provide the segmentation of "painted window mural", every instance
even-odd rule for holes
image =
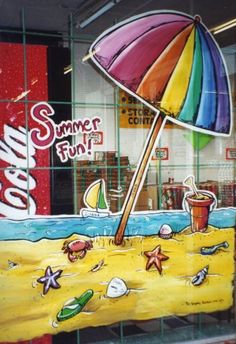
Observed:
[[[234,166],[233,158],[228,159],[223,170],[215,165],[213,151],[234,151],[232,92],[225,59],[213,36],[199,17],[173,11],[152,11],[122,21],[105,31],[90,45],[83,43],[73,51],[86,61],[73,67],[78,73],[72,83],[86,106],[78,98],[72,113],[65,100],[61,108],[47,78],[49,57],[53,53],[48,46],[13,43],[1,43],[0,62],[2,66],[0,89],[1,97],[12,101],[0,103],[1,111],[5,115],[0,117],[0,216],[0,289],[1,293],[0,341],[29,340],[36,337],[95,326],[107,325],[126,320],[139,320],[228,310],[233,304],[235,263],[236,189],[235,181],[225,183],[226,177],[233,179],[227,166]],[[100,103],[110,103],[115,94],[119,107],[93,105]],[[200,152],[205,160],[202,170],[198,168]],[[212,144],[211,156],[206,152]],[[27,62],[26,70],[23,61],[25,55]],[[19,66],[15,72],[15,60]],[[77,201],[71,202],[71,194]]]

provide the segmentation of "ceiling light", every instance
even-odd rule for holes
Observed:
[[[82,28],[86,27],[87,26],[99,17],[105,13],[114,6],[122,0],[113,0],[108,2],[103,6],[99,8],[96,12],[86,19],[79,23],[79,27]]]
[[[100,47],[98,47],[95,49],[94,50],[83,57],[82,60],[84,63],[86,61],[94,55],[100,50]]]
[[[64,68],[64,75],[65,75],[71,72],[72,71],[72,67],[73,66],[69,65],[65,67]]]
[[[233,19],[222,24],[215,27],[210,30],[213,34],[217,34],[221,32],[231,28],[235,26],[236,26],[236,18]]]

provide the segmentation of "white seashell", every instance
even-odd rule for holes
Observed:
[[[159,236],[164,239],[168,239],[172,237],[173,233],[172,228],[167,224],[163,224],[161,228],[160,229]]]
[[[108,285],[106,295],[111,298],[117,298],[122,296],[128,293],[128,289],[125,282],[121,279],[117,277],[116,277],[112,279],[111,280]]]

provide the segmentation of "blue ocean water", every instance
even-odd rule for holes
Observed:
[[[0,220],[0,240],[26,240],[34,242],[43,238],[52,239],[66,238],[75,233],[91,237],[102,236],[114,236],[118,227],[121,215],[114,215],[104,218],[83,218],[79,216],[68,216],[58,216],[38,217],[15,221],[4,218]],[[127,236],[134,236],[136,235],[145,236],[158,234],[160,227],[164,224],[169,224],[174,233],[178,233],[190,225],[190,214],[184,211],[170,211],[166,212],[161,212],[137,213],[130,215],[125,234]],[[209,220],[210,225],[220,228],[236,227],[236,208],[215,209],[210,215]]]

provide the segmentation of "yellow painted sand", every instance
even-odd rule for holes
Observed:
[[[64,240],[44,240],[34,243],[26,241],[12,241],[0,242],[0,302],[1,306],[0,327],[0,341],[14,341],[28,339],[47,333],[55,334],[61,331],[68,331],[89,326],[96,326],[109,324],[122,320],[141,320],[172,315],[181,315],[199,312],[210,312],[229,308],[233,301],[232,296],[233,288],[232,283],[234,275],[234,228],[220,229],[209,227],[207,233],[192,233],[189,229],[168,240],[161,239],[157,236],[143,237],[133,237],[125,240],[124,246],[115,246],[110,238],[93,238],[93,248],[89,250],[84,258],[73,263],[69,262],[66,254],[61,250]],[[70,319],[60,323],[56,322],[56,316],[66,301],[76,296],[78,297],[88,289],[92,289],[94,294],[81,313]],[[46,295],[42,295],[43,285],[37,282],[38,278],[44,275],[46,267],[50,265],[53,271],[63,269],[61,277],[57,280],[61,287],[60,289],[50,289]],[[143,252],[153,250],[157,245],[161,245],[161,252],[170,258],[162,263],[163,270],[161,276],[154,266],[147,272],[145,268],[147,260]],[[125,281],[129,290],[128,294],[115,299],[106,297],[107,284],[114,277],[119,277]],[[220,250],[212,256],[204,256],[200,254],[200,247],[214,245],[224,241],[229,242],[229,248]],[[209,270],[205,280],[200,286],[193,286],[191,280],[196,273],[209,264]],[[91,268],[96,264],[104,258],[104,266],[96,272],[91,272]],[[84,236],[74,235],[70,239],[89,239]],[[9,268],[8,260],[15,262],[17,266]]]

